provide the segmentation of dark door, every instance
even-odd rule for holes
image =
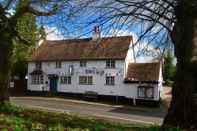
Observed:
[[[51,77],[50,80],[50,91],[53,92],[57,92],[57,90],[58,78],[56,77]]]

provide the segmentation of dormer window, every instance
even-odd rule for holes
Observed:
[[[37,62],[36,64],[35,62],[35,66],[36,70],[41,70],[42,66],[42,63],[41,62]]]
[[[115,68],[115,60],[107,60],[106,63],[106,68]]]
[[[87,62],[85,61],[80,61],[80,67],[86,67]]]
[[[56,68],[61,68],[62,66],[62,62],[61,61],[57,61],[56,64]]]

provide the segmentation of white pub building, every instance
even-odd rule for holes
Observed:
[[[49,41],[48,40],[42,41],[41,45],[36,49],[28,63],[28,87],[27,85],[28,92],[45,92],[60,93],[64,95],[77,95],[82,96],[86,94],[94,94],[100,98],[117,98],[126,99],[133,102],[144,101],[158,102],[160,98],[160,92],[162,88],[162,65],[160,62],[154,63],[135,63],[133,55],[132,41],[132,36],[107,37],[101,38],[97,31],[92,38]]]

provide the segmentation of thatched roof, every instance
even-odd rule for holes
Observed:
[[[92,40],[91,38],[81,39],[64,40],[54,41],[46,41],[34,52],[30,61],[54,61],[75,60],[85,60],[83,59],[90,60],[111,59],[125,59],[128,50],[131,42],[132,38],[131,36],[123,36],[119,37],[111,37],[101,38],[100,40],[96,41]]]

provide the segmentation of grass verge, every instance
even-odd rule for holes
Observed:
[[[147,126],[141,125],[131,124],[127,124],[113,123],[105,120],[88,118],[84,117],[80,117],[76,115],[65,113],[54,113],[38,110],[29,109],[25,109],[20,107],[17,107],[8,103],[7,104],[1,105],[0,106],[0,131],[53,131],[159,131],[160,127],[156,125]],[[178,129],[167,129],[170,131],[178,131]]]

